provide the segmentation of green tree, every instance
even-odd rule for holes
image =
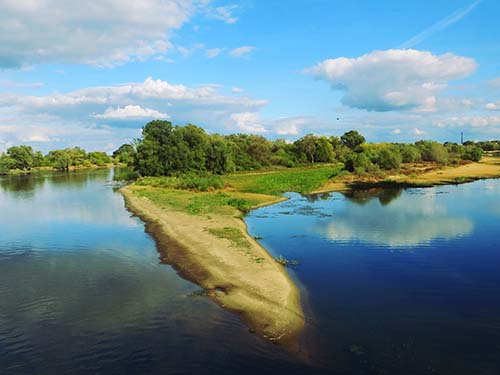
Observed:
[[[360,133],[355,130],[352,130],[345,133],[341,136],[341,140],[343,144],[352,150],[354,150],[355,149],[366,141],[364,137]]]
[[[296,146],[298,153],[306,155],[307,160],[311,163],[315,163],[315,158],[317,147],[317,143],[316,141],[317,137],[312,134],[309,134],[294,142]]]
[[[113,152],[112,156],[120,162],[128,165],[132,165],[134,160],[135,154],[135,148],[130,144],[122,144],[118,149]]]
[[[11,147],[7,150],[7,154],[14,162],[14,168],[21,169],[26,169],[28,170],[32,168],[35,160],[35,155],[34,151],[31,146],[22,145],[20,146],[15,146]]]

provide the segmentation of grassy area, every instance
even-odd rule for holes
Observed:
[[[275,195],[280,195],[285,192],[291,192],[307,193],[319,188],[329,180],[337,176],[342,173],[343,165],[321,165],[316,167],[300,168],[289,169],[269,172],[237,174],[223,176],[223,180],[226,186],[240,192]]]
[[[240,229],[231,227],[225,227],[223,228],[208,228],[207,231],[213,235],[219,238],[223,238],[229,240],[233,247],[240,248],[250,248],[251,246],[250,244],[243,234]]]
[[[291,191],[304,193],[309,192],[323,185],[330,179],[341,173],[341,165],[322,165],[315,167],[290,169],[267,172],[257,172],[222,176],[223,184],[217,185],[218,176],[214,179],[202,177],[196,181],[197,185],[194,189],[186,190],[181,189],[185,184],[185,180],[175,177],[150,177],[141,179],[135,183],[134,189],[138,195],[145,197],[159,206],[198,215],[206,215],[215,214],[239,216],[258,206],[273,203],[279,200],[278,196],[285,192]],[[201,191],[200,186],[209,186],[214,191]],[[223,187],[216,190],[214,185]]]

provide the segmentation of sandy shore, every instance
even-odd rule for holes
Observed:
[[[410,176],[403,174],[397,174],[380,178],[369,176],[359,176],[352,174],[346,175],[329,182],[325,185],[315,191],[311,194],[329,192],[344,192],[362,187],[392,186],[411,187],[427,187],[439,185],[466,183],[482,179],[495,178],[500,178],[500,157],[485,157],[478,163],[471,163],[459,166],[435,167],[428,171],[424,170],[416,173]]]
[[[245,223],[240,219],[227,215],[213,215],[205,217],[159,207],[146,198],[139,196],[133,192],[135,186],[120,189],[126,200],[127,208],[148,224],[148,229],[154,236],[168,263],[172,264],[182,276],[192,281],[206,290],[209,297],[222,307],[239,314],[250,330],[272,341],[283,345],[292,350],[299,350],[299,338],[304,326],[304,315],[301,307],[299,291],[282,265],[276,262],[270,254],[248,235]],[[240,242],[245,246],[238,246],[229,238],[216,235],[227,230],[237,234]]]

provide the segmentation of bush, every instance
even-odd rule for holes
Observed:
[[[385,147],[380,150],[377,164],[381,169],[388,170],[399,169],[401,165],[402,159],[400,152],[396,148],[390,147]]]
[[[205,191],[220,189],[224,187],[224,183],[219,175],[197,176],[193,174],[191,175],[182,175],[174,177],[144,177],[137,181],[137,185],[184,190]]]
[[[138,179],[140,177],[138,173],[131,168],[126,168],[122,169],[119,169],[115,171],[113,178],[114,181],[134,181]]]
[[[483,155],[483,151],[480,147],[474,146],[465,146],[465,151],[463,155],[462,159],[466,160],[470,160],[475,162],[479,162],[481,159]]]
[[[363,152],[361,153],[352,153],[347,159],[345,163],[345,167],[348,171],[353,172],[360,174],[368,173],[377,171],[377,167],[373,164],[369,157]]]

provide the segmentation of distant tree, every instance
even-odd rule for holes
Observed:
[[[447,149],[441,144],[437,142],[433,141],[419,141],[414,144],[419,148],[423,161],[429,161],[436,162],[440,164],[446,164],[449,159],[449,155]]]
[[[317,147],[317,137],[312,134],[309,134],[294,142],[296,146],[298,152],[306,155],[307,160],[311,163],[315,163],[315,158]]]
[[[122,144],[118,149],[113,152],[112,156],[117,160],[122,163],[124,163],[128,165],[132,165],[134,160],[135,154],[135,148],[130,144]]]
[[[103,166],[111,162],[111,159],[109,155],[108,155],[104,152],[89,152],[87,157],[89,162],[94,165],[101,166]]]
[[[465,160],[470,160],[475,162],[479,162],[482,158],[483,154],[483,150],[479,147],[474,145],[472,146],[467,146],[465,147],[465,151],[462,158]]]
[[[4,153],[0,154],[0,174],[2,174],[6,173],[10,170],[15,168],[15,161],[8,155]]]
[[[334,161],[335,155],[334,150],[332,145],[326,137],[317,137],[316,140],[316,147],[314,159],[318,162],[326,162],[330,163]]]
[[[21,169],[26,169],[28,170],[32,168],[35,160],[35,155],[34,151],[31,146],[22,145],[20,146],[14,146],[7,149],[7,154],[14,162],[14,168]]]
[[[388,170],[399,169],[401,165],[402,161],[402,156],[397,148],[387,146],[382,148],[379,152],[378,157],[377,164],[381,169]]]
[[[358,146],[362,144],[366,141],[364,137],[358,132],[354,130],[352,130],[345,133],[341,136],[341,139],[342,143],[352,150],[356,149]]]

